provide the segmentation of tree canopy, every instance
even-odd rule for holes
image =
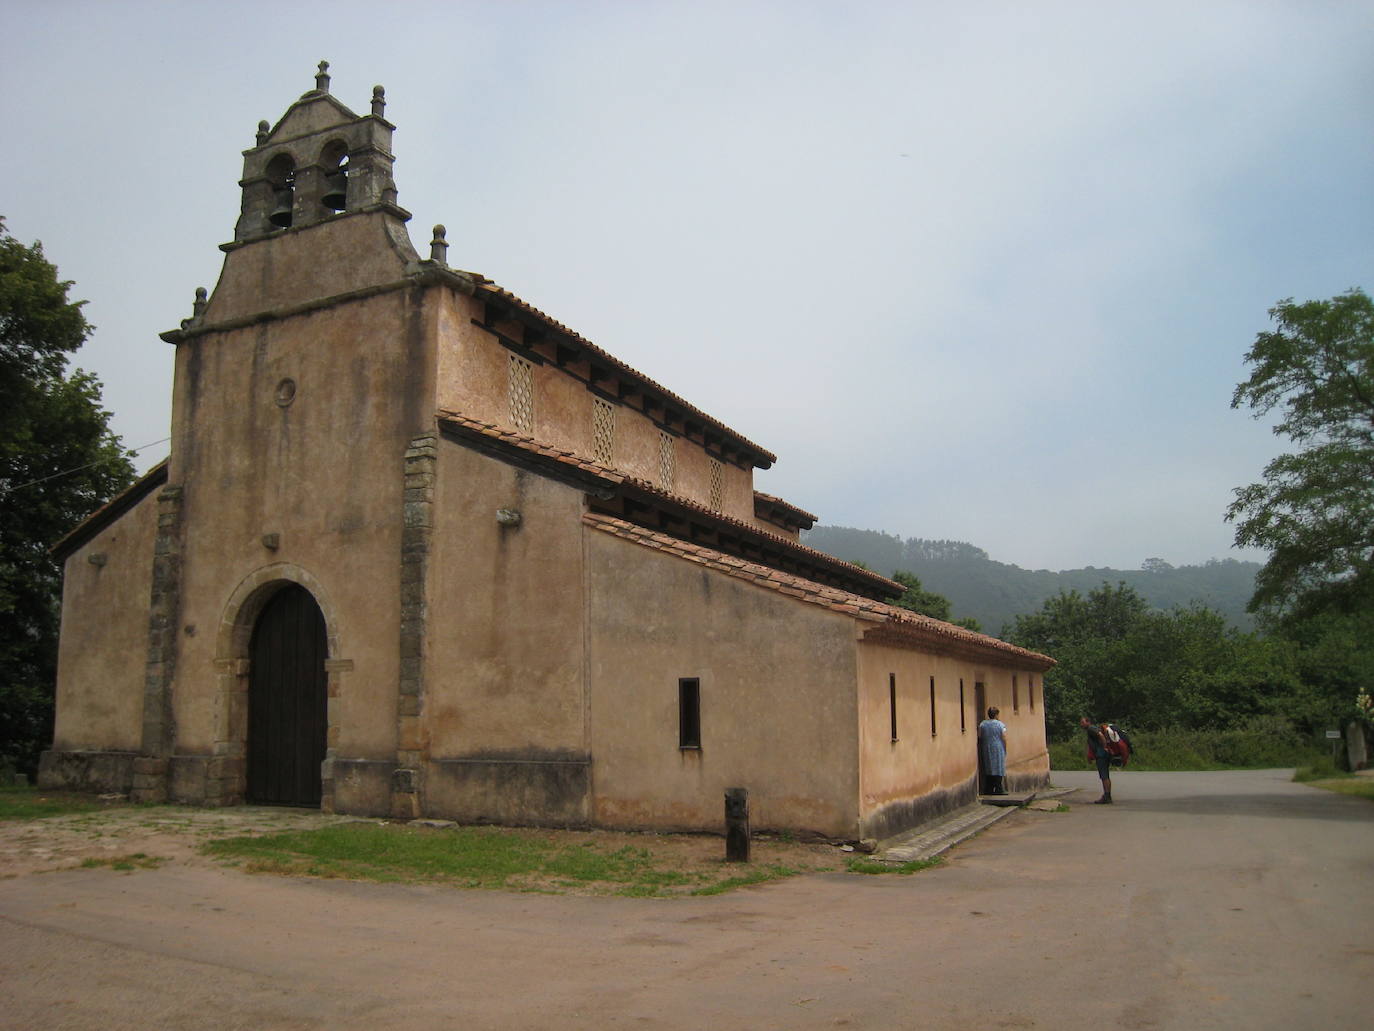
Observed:
[[[1354,289],[1329,300],[1282,301],[1269,311],[1277,328],[1260,333],[1245,359],[1252,372],[1233,392],[1232,408],[1250,407],[1257,418],[1278,411],[1274,434],[1288,438],[1298,449],[1278,456],[1263,469],[1263,481],[1238,489],[1225,517],[1236,523],[1235,544],[1269,549],[1271,557],[1257,577],[1251,610],[1298,617],[1329,611],[1356,612],[1374,605],[1374,303],[1362,290]]]
[[[1128,584],[1103,584],[1085,596],[1073,590],[1047,600],[1039,612],[1017,618],[1008,637],[1013,643],[1052,655],[1058,663],[1044,678],[1047,733],[1058,740],[1073,735],[1080,717],[1107,719],[1138,729],[1221,729],[1253,716],[1279,715],[1304,724],[1320,718],[1322,706],[1312,706],[1298,675],[1292,648],[1285,641],[1267,639],[1229,627],[1221,614],[1200,605],[1166,611],[1151,608]]]
[[[67,373],[68,359],[93,331],[82,311],[83,302],[68,300],[69,281],[59,280],[56,267],[46,260],[40,244],[24,245],[10,236],[0,218],[0,762],[30,773],[50,737],[60,601],[60,570],[47,549],[134,478],[128,453],[108,428],[109,414],[101,408],[100,385],[94,376],[79,370]]]

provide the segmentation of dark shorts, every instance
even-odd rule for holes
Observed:
[[[1104,754],[1096,758],[1096,766],[1099,778],[1104,780],[1110,778],[1111,760],[1109,755]]]

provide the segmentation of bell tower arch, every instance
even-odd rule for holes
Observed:
[[[396,190],[392,176],[394,157],[391,150],[394,125],[385,119],[385,91],[381,85],[374,86],[370,114],[358,115],[331,95],[328,62],[320,61],[315,88],[304,93],[274,126],[260,121],[255,146],[244,152],[241,210],[234,237],[235,245],[260,240],[287,230],[304,229],[344,214],[386,210],[403,222],[411,216],[396,205]]]

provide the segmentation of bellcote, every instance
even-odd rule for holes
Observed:
[[[275,126],[260,121],[255,146],[244,153],[241,214],[236,225],[234,243],[225,245],[225,250],[287,231],[302,229],[352,213],[382,211],[405,223],[411,215],[397,205],[391,146],[395,126],[383,117],[386,103],[383,86],[374,86],[370,114],[359,116],[335,98],[329,91],[328,62],[320,61],[315,86],[291,105]]]

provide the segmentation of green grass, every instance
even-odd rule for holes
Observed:
[[[874,875],[887,874],[909,875],[919,871],[940,865],[944,860],[938,856],[924,860],[915,860],[898,864],[884,862],[865,857],[852,857],[847,864],[847,869],[853,873]]]
[[[1181,729],[1145,730],[1131,731],[1130,735],[1135,751],[1127,769],[1145,771],[1190,771],[1300,767],[1318,763],[1327,753],[1308,736],[1297,731],[1288,721],[1275,718],[1256,718],[1227,729],[1214,731]],[[1094,770],[1094,764],[1086,758],[1085,737],[1081,732],[1068,741],[1050,743],[1050,768],[1058,770]]]
[[[1309,782],[1319,780],[1353,777],[1354,775],[1339,768],[1329,754],[1319,756],[1307,765],[1297,768],[1292,779],[1297,782]]]
[[[1306,781],[1310,786],[1334,792],[1363,798],[1374,801],[1374,778],[1365,778],[1350,776],[1343,776],[1335,779],[1317,780]]]
[[[104,808],[103,804],[94,796],[62,791],[44,791],[31,786],[0,786],[0,820],[23,820],[80,813]]]
[[[392,882],[439,882],[457,887],[635,896],[712,895],[801,872],[778,864],[742,868],[724,863],[705,872],[665,868],[650,849],[630,846],[611,849],[589,843],[561,845],[536,832],[486,827],[429,828],[357,822],[307,831],[217,839],[202,846],[207,854],[240,864],[246,871]]]
[[[80,868],[86,869],[107,867],[114,870],[124,872],[130,872],[136,869],[155,869],[163,863],[165,859],[139,852],[124,856],[106,857],[99,858],[89,857],[81,861]]]

